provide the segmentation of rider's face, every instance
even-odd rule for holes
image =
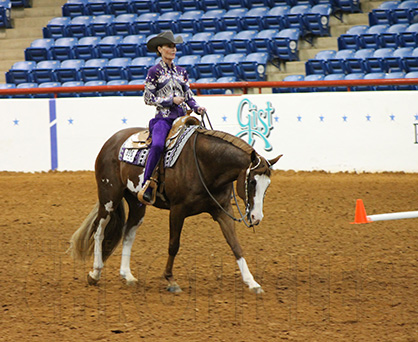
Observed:
[[[166,62],[171,63],[174,59],[176,56],[177,48],[176,50],[176,46],[173,42],[172,44],[166,44],[158,47],[158,50],[161,55],[162,59]]]

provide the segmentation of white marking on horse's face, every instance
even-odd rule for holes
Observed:
[[[141,184],[139,181],[137,186],[135,186],[135,183],[129,179],[127,181],[127,186],[128,190],[134,193],[138,193],[141,189]]]
[[[265,194],[268,187],[271,181],[267,175],[255,175],[254,178],[256,181],[256,188],[254,200],[254,204],[252,209],[250,212],[250,217],[251,223],[255,225],[260,223],[263,218],[263,203]]]
[[[114,210],[113,207],[113,201],[109,201],[109,202],[105,204],[105,207],[106,211],[110,213],[111,212]]]

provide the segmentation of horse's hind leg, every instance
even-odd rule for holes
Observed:
[[[131,274],[130,264],[130,260],[132,247],[138,227],[142,224],[145,213],[146,206],[141,204],[135,196],[127,192],[125,196],[129,206],[129,214],[127,222],[124,228],[124,232],[120,273],[121,277],[126,280],[127,285],[134,285],[139,281]]]

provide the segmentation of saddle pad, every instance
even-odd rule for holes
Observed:
[[[119,160],[127,163],[142,167],[144,167],[149,153],[149,148],[133,148],[131,143],[133,139],[131,135],[122,145],[119,154]],[[164,161],[164,167],[167,168],[173,167],[178,158],[179,157],[184,146],[188,140],[194,132],[199,126],[188,126],[177,140],[173,147],[169,150],[165,150]],[[133,136],[137,135],[135,133]]]

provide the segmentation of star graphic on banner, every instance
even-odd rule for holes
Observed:
[[[13,121],[13,122],[15,126],[19,125],[20,120],[16,119],[14,120]]]
[[[319,117],[320,121],[323,122],[324,122],[324,116],[322,115],[320,116]]]
[[[418,114],[415,114],[415,120],[418,121]]]
[[[344,122],[348,122],[347,121],[348,118],[345,114],[342,118]]]
[[[225,123],[227,120],[227,116],[224,115],[222,118]]]
[[[369,114],[367,115],[366,116],[367,121],[371,121],[371,117]]]
[[[299,115],[297,118],[299,123],[300,122],[302,121],[302,117]]]
[[[275,122],[278,122],[279,121],[279,117],[277,116],[274,117]]]
[[[391,121],[395,121],[395,115],[392,114],[390,115]]]
[[[127,118],[123,118],[121,119],[123,124],[127,124],[128,119]]]
[[[74,120],[71,118],[69,118],[68,121],[69,125],[73,125]]]

